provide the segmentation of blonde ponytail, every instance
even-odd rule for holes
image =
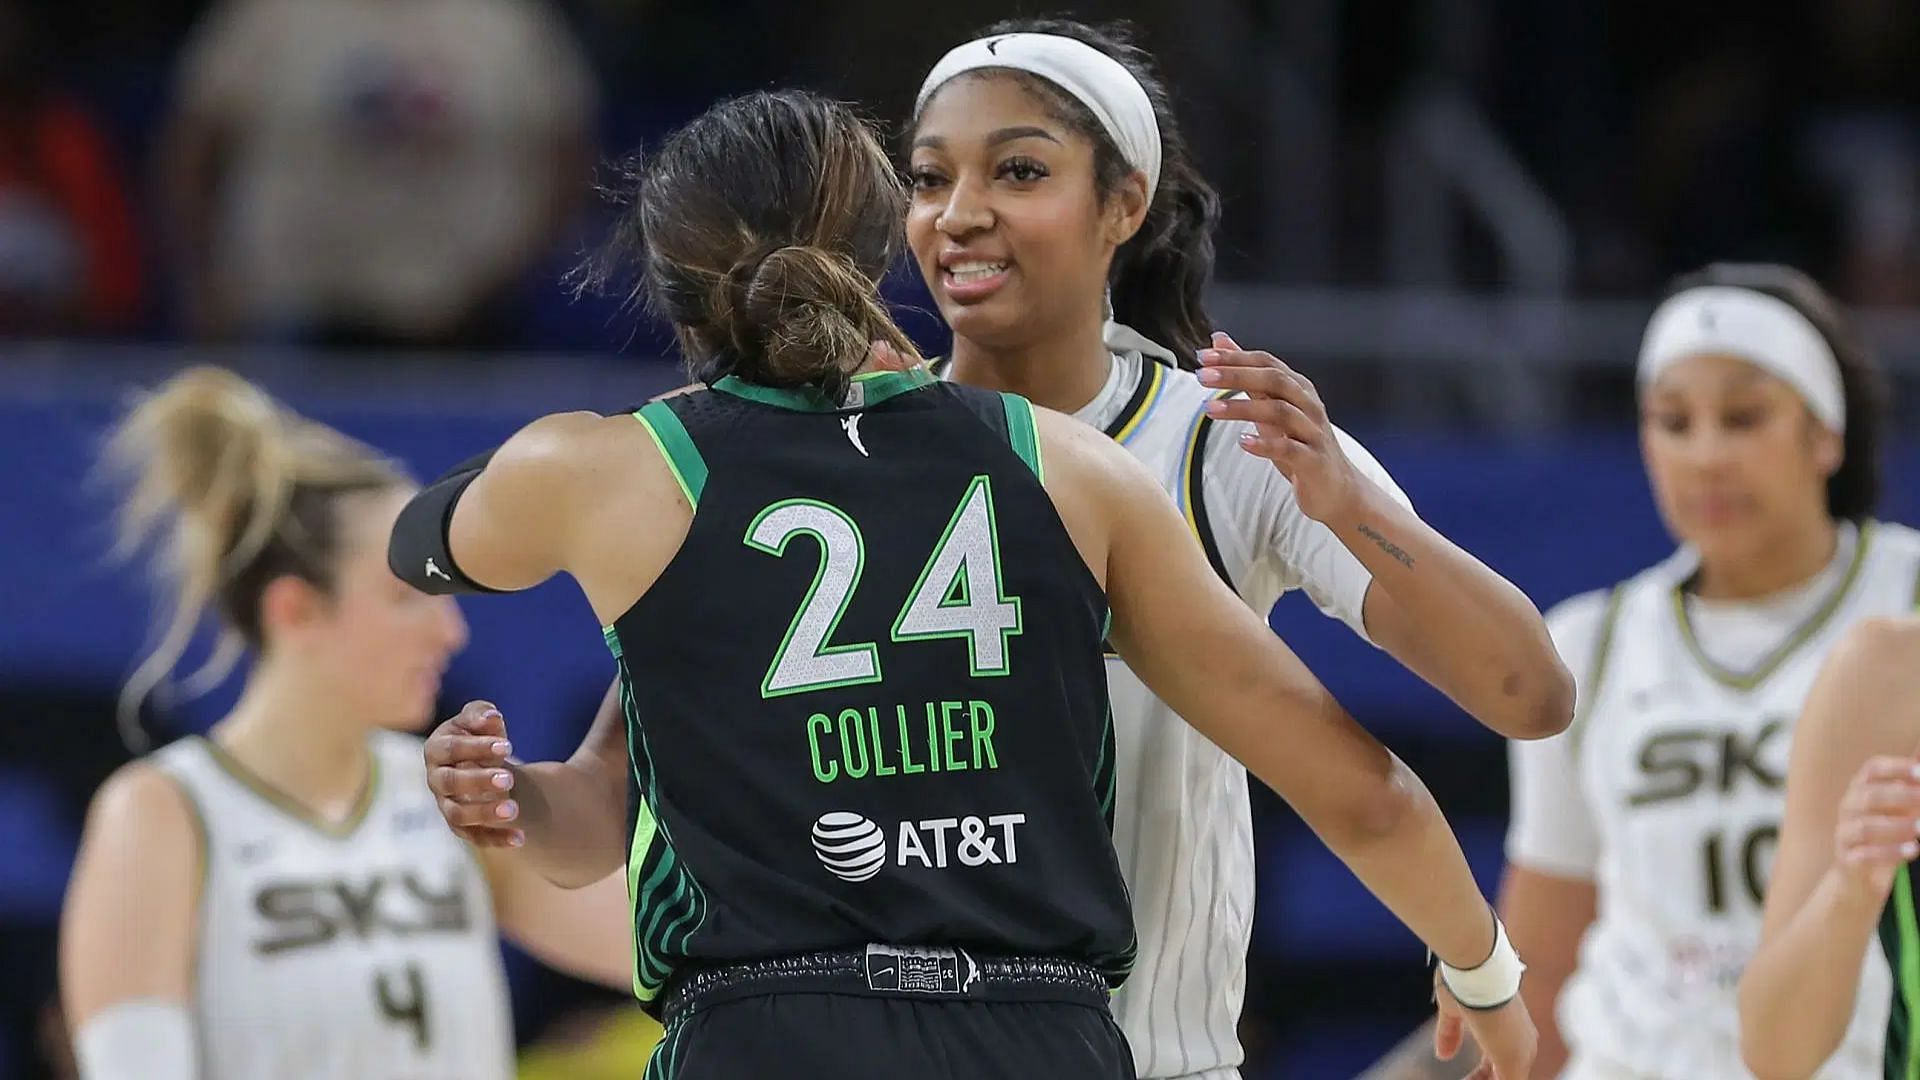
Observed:
[[[400,470],[364,445],[287,410],[256,386],[226,369],[204,366],[189,369],[141,397],[111,433],[102,464],[126,486],[120,510],[116,555],[125,558],[150,548],[157,582],[171,599],[154,647],[128,680],[119,705],[122,730],[131,743],[145,743],[136,723],[140,704],[169,676],[210,607],[223,617],[214,656],[188,680],[189,693],[197,693],[225,678],[244,645],[259,645],[258,600],[268,581],[282,573],[295,573],[326,586],[334,554],[330,504],[332,495],[385,488],[406,482]]]

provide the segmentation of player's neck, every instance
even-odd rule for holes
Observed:
[[[364,791],[371,767],[366,728],[354,717],[342,716],[333,696],[302,684],[297,672],[284,671],[263,660],[255,669],[234,709],[214,729],[211,736],[246,769],[320,818],[336,821],[347,816]]]
[[[1777,594],[1808,582],[1833,562],[1838,540],[1838,526],[1830,519],[1824,519],[1819,526],[1794,529],[1764,546],[1765,557],[1738,560],[1703,560],[1692,591],[1700,598],[1712,600],[1756,600]]]
[[[989,348],[956,336],[953,343],[951,377],[964,384],[1017,393],[1038,405],[1068,414],[1079,410],[1096,398],[1108,378],[1113,357],[1102,339],[1099,322],[1088,322],[1065,333],[999,349]]]

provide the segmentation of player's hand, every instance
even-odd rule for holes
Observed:
[[[1208,414],[1219,420],[1244,420],[1254,424],[1254,431],[1242,436],[1241,447],[1247,452],[1270,460],[1292,485],[1301,511],[1314,520],[1323,521],[1338,514],[1358,496],[1368,482],[1346,458],[1321,399],[1310,381],[1268,352],[1244,350],[1226,333],[1214,332],[1210,349],[1201,351],[1199,379],[1210,388],[1242,391],[1241,395],[1209,403]]]
[[[876,339],[870,343],[868,363],[870,370],[883,371],[906,371],[920,361],[918,357],[910,358],[889,342]]]
[[[458,715],[438,725],[425,742],[424,753],[429,786],[447,823],[462,839],[481,847],[517,847],[524,843],[524,833],[516,825],[519,809],[511,794],[515,776],[508,764],[512,750],[503,716],[490,702],[469,702]]]
[[[1481,1058],[1477,1067],[1467,1076],[1467,1080],[1527,1080],[1537,1051],[1537,1032],[1522,1000],[1517,995],[1505,1005],[1491,1010],[1469,1009],[1457,1002],[1435,970],[1435,988],[1438,1017],[1435,1029],[1435,1056],[1443,1061],[1450,1061],[1459,1053],[1468,1035],[1481,1050]]]
[[[1835,835],[1835,866],[1850,883],[1866,891],[1879,903],[1884,903],[1899,867],[1920,855],[1920,761],[1906,756],[1877,756],[1862,764],[1841,799]]]

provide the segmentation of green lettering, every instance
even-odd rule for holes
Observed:
[[[883,757],[884,743],[880,731],[877,708],[868,707],[868,720],[871,733],[873,753],[873,773],[875,777],[894,776],[898,770],[886,764]]]
[[[908,729],[908,723],[905,705],[897,705],[896,709],[900,738],[900,752],[902,760],[901,771],[909,775],[916,774],[926,771],[926,766],[914,762],[910,753],[911,738]]]
[[[995,724],[995,718],[991,706],[983,701],[970,701],[968,710],[973,756],[973,768],[997,769],[997,759],[992,740]]]
[[[841,762],[847,776],[851,778],[864,778],[871,771],[862,714],[857,710],[851,708],[842,711],[839,717],[839,733],[841,745]],[[854,761],[853,750],[858,747],[858,766]]]
[[[944,735],[946,770],[963,770],[968,767],[965,762],[955,756],[955,743],[965,738],[965,732],[955,727],[955,714],[963,707],[963,703],[955,701],[942,701],[940,705],[941,718]]]
[[[928,702],[926,706],[927,736],[930,770],[936,772],[942,770],[936,703]]]
[[[838,766],[830,760],[823,760],[820,743],[821,734],[832,730],[832,720],[825,715],[816,713],[809,717],[807,723],[809,747],[814,775],[820,783],[832,783],[838,776]]]

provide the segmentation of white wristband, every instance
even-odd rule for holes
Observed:
[[[1439,967],[1441,978],[1452,995],[1464,1006],[1474,1009],[1492,1009],[1505,1005],[1518,994],[1525,966],[1511,944],[1505,928],[1495,916],[1496,938],[1490,957],[1472,969],[1457,969],[1441,960]]]
[[[89,1080],[192,1080],[200,1075],[193,1018],[184,1004],[172,1000],[134,999],[118,1001],[96,1012],[77,1028],[73,1045],[79,1077]]]

